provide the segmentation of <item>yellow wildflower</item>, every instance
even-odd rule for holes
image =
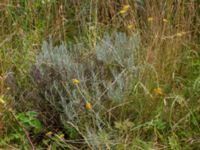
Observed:
[[[153,17],[148,17],[148,19],[146,19],[150,22],[154,20]]]
[[[120,11],[121,14],[123,14],[127,12],[130,7],[130,5],[124,5],[122,9]]]
[[[46,133],[46,136],[51,136],[53,133],[50,131]]]
[[[3,96],[0,96],[0,102],[1,104],[5,104],[5,99],[4,101]]]
[[[123,8],[123,10],[128,10],[130,7],[130,5],[124,5]]]
[[[59,138],[63,139],[65,135],[62,133],[59,135]]]
[[[161,88],[159,87],[154,89],[154,93],[158,95],[163,95],[163,92]]]
[[[92,107],[91,103],[87,102],[85,106],[87,110],[91,110],[92,108]]]
[[[120,10],[121,15],[122,14],[126,13],[126,10]]]
[[[168,20],[164,18],[163,21],[165,23],[169,22],[168,21]]]
[[[133,25],[131,24],[130,23],[127,27],[129,30],[133,28]]]
[[[74,85],[77,85],[81,82],[77,79],[72,79],[72,81]]]

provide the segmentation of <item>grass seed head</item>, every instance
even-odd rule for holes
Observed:
[[[152,17],[148,17],[147,21],[148,20],[150,22],[151,22],[155,19]]]

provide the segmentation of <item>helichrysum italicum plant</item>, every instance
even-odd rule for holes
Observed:
[[[111,35],[107,34],[104,35],[103,39],[98,42],[100,43],[97,43],[96,52],[97,58],[107,64],[111,64],[113,63],[122,67],[129,68],[134,68],[135,63],[134,58],[135,53],[136,55],[136,49],[139,48],[140,44],[140,38],[139,33],[134,33],[129,37],[124,33],[120,33],[116,32]]]
[[[96,53],[97,57],[97,59],[102,61],[106,64],[111,66],[113,67],[109,67],[110,69],[111,75],[113,79],[112,81],[102,81],[105,86],[105,87],[109,87],[107,91],[107,95],[112,99],[117,100],[122,100],[126,93],[129,92],[132,86],[132,82],[136,73],[137,68],[135,64],[135,59],[136,51],[139,47],[140,43],[140,38],[138,33],[134,33],[129,37],[124,33],[118,33],[116,32],[111,35],[107,34],[97,43]],[[115,84],[112,84],[114,80]]]
[[[86,124],[90,124],[86,118],[88,118],[87,113],[90,113],[95,119],[96,124],[92,123],[93,127],[101,128],[101,124],[103,123],[101,116],[103,100],[104,102],[104,96],[114,101],[112,103],[118,103],[122,102],[127,93],[131,92],[133,85],[133,80],[137,70],[135,64],[134,60],[136,49],[139,48],[140,42],[139,33],[134,33],[129,37],[124,33],[117,33],[110,34],[105,34],[102,39],[97,42],[96,49],[96,53],[93,53],[94,57],[86,61],[82,61],[82,56],[88,52],[84,46],[79,44],[70,47],[69,45],[63,43],[59,46],[54,47],[50,41],[50,43],[44,42],[42,48],[42,52],[38,55],[36,64],[34,64],[38,70],[40,78],[40,82],[37,81],[38,87],[41,88],[40,94],[51,106],[54,109],[59,113],[63,123],[69,121],[76,125],[80,123],[84,124],[83,119]],[[35,78],[33,74],[33,79],[38,78],[38,74]],[[86,129],[84,129],[86,133]]]

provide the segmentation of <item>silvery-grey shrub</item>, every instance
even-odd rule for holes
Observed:
[[[102,102],[110,98],[114,103],[118,103],[122,102],[127,93],[131,92],[133,85],[133,81],[137,72],[137,67],[134,60],[136,52],[140,44],[140,38],[138,33],[134,33],[130,36],[128,36],[124,33],[118,32],[110,34],[107,33],[97,42],[95,51],[88,50],[82,43],[72,45],[63,43],[58,46],[53,46],[52,42],[49,43],[43,42],[42,49],[38,56],[34,65],[35,71],[37,68],[40,75],[40,79],[39,83],[34,80],[38,86],[42,86],[43,90],[41,92],[44,96],[44,100],[49,102],[56,110],[60,111],[61,117],[66,120],[72,121],[74,123],[78,123],[79,118],[83,115],[85,110],[83,101],[85,100],[91,102],[94,107],[93,108],[96,115],[100,113]],[[82,93],[81,95],[79,91],[72,83],[72,79],[77,78],[80,82],[79,86]],[[92,53],[93,57],[87,57],[88,53]],[[82,60],[82,56],[86,56],[86,60]]]

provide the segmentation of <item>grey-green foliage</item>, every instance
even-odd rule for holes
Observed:
[[[62,106],[61,111],[62,111],[66,114],[69,119],[73,119],[75,114],[76,114],[75,109],[74,109],[76,105],[80,104],[81,97],[79,96],[77,91],[76,88],[71,88],[71,79],[76,78],[81,79],[81,77],[84,73],[83,64],[80,64],[76,62],[77,55],[79,54],[75,50],[80,49],[79,45],[75,45],[74,47],[67,47],[64,43],[59,46],[53,47],[52,43],[43,42],[42,51],[38,56],[37,59],[37,65],[44,78],[48,78],[48,74],[55,72],[59,74],[59,81],[57,80],[53,80],[49,87],[47,87],[46,91],[44,88],[44,91],[45,99],[48,100],[51,105],[55,106],[56,109],[59,109],[61,105]],[[64,83],[64,87],[61,86],[61,81],[63,85]],[[51,71],[46,69],[51,68]]]
[[[73,47],[67,47],[64,43],[59,46],[53,47],[52,43],[48,44],[47,42],[44,42],[42,47],[42,51],[40,55],[38,56],[37,61],[38,64],[46,63],[56,68],[59,72],[68,71],[68,73],[72,73],[78,71],[76,68],[81,66],[77,66],[77,62],[74,60],[77,58],[78,52],[76,55],[77,50],[81,49],[81,47],[80,45],[76,45]],[[70,51],[73,50],[73,52]],[[79,65],[81,65],[80,63]]]
[[[138,33],[134,33],[129,37],[124,33],[117,33],[117,32],[111,35],[107,34],[106,33],[102,40],[98,43],[97,42],[96,51],[97,57],[98,59],[103,61],[108,64],[115,63],[117,63],[122,66],[128,68],[132,68],[134,65],[134,56],[137,48],[139,48],[140,40],[139,35]]]
[[[41,91],[48,102],[58,110],[63,112],[61,116],[70,120],[74,121],[82,115],[84,110],[83,105],[83,101],[89,101],[95,106],[94,109],[97,113],[102,109],[97,109],[102,103],[103,97],[107,97],[115,102],[121,102],[126,94],[126,93],[130,91],[133,85],[132,84],[133,79],[136,74],[136,68],[134,60],[134,55],[136,50],[139,46],[140,41],[138,33],[133,33],[133,35],[129,37],[124,33],[114,33],[110,35],[106,34],[97,44],[96,49],[96,53],[93,53],[94,57],[90,58],[86,57],[86,61],[82,61],[82,57],[89,52],[82,44],[78,44],[71,46],[63,43],[59,46],[54,47],[50,41],[50,43],[44,42],[43,44],[41,53],[38,55],[36,65],[39,69],[42,77],[42,80],[46,80],[48,82],[48,86],[43,87],[43,91]],[[80,92],[77,87],[72,84],[72,81],[76,77],[80,82],[79,87],[82,94]],[[104,76],[104,72],[109,72],[109,74],[105,75]],[[56,78],[51,76],[54,75],[57,74]]]
[[[107,34],[105,34],[102,40],[100,40],[96,47],[96,54],[98,59],[102,61],[106,64],[112,64],[120,66],[125,69],[129,71],[129,75],[128,76],[126,71],[126,73],[121,72],[123,73],[118,72],[116,68],[114,66],[111,70],[112,75],[114,79],[115,82],[116,80],[115,86],[110,86],[111,83],[107,82],[103,82],[105,86],[110,87],[108,90],[108,96],[116,100],[124,99],[123,98],[125,91],[128,92],[127,88],[128,89],[131,89],[133,77],[134,73],[135,74],[137,67],[136,69],[135,61],[134,59],[136,54],[136,50],[139,48],[140,42],[140,38],[138,33],[134,33],[129,37],[124,33],[118,32],[120,33],[116,32],[111,35]]]

